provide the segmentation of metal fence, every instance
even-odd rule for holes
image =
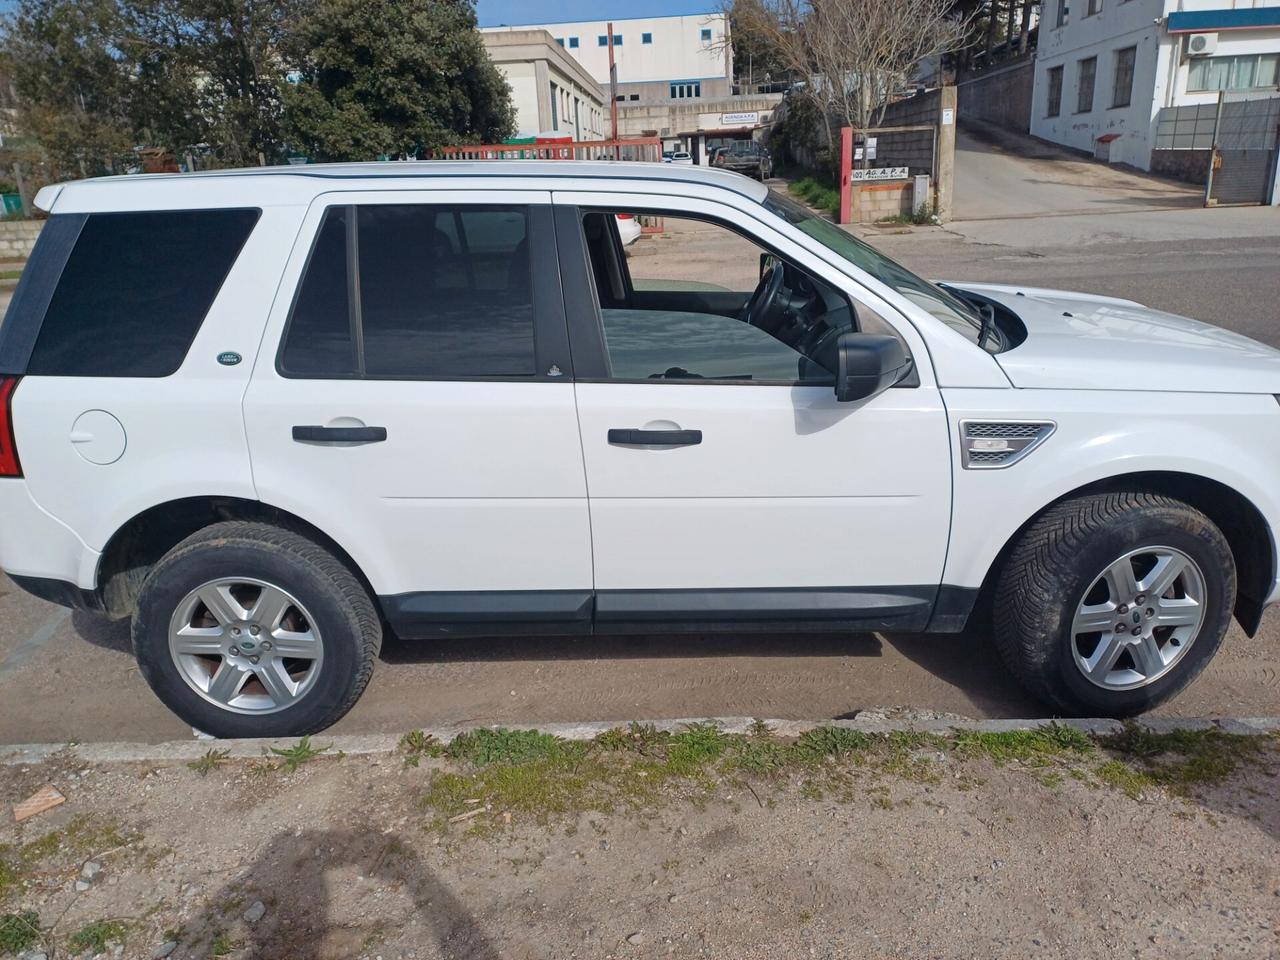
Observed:
[[[515,160],[530,159],[553,160],[612,160],[650,162],[662,162],[662,139],[645,137],[614,140],[548,142],[540,143],[473,145],[443,147],[436,151],[434,159],[451,160]]]
[[[1280,153],[1280,97],[1231,101],[1222,97],[1215,103],[1162,108],[1158,114],[1154,147],[1158,151],[1210,151],[1206,189],[1206,203],[1267,203],[1274,180],[1277,157]]]

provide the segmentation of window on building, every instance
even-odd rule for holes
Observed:
[[[1088,0],[1085,16],[1092,16],[1101,12],[1103,4],[1103,0]]]
[[[1097,61],[1097,57],[1091,57],[1079,61],[1079,69],[1077,113],[1087,113],[1093,109]]]
[[[652,43],[652,33],[646,32],[642,34],[642,44],[648,45]]]
[[[1246,90],[1275,88],[1280,81],[1280,53],[1248,54],[1247,55],[1195,58],[1190,61],[1187,85],[1188,92],[1204,92],[1222,90]]]
[[[552,130],[558,129],[558,87],[553,81],[550,85],[551,125]]]
[[[1064,27],[1069,21],[1069,0],[1059,0],[1057,10],[1056,27]]]
[[[712,30],[708,28],[703,28],[701,31],[701,40],[704,42],[709,42],[712,38]]]
[[[615,34],[613,37],[613,43],[615,47],[623,45],[623,35],[619,34]]]
[[[556,43],[562,47],[566,46],[565,45],[565,38],[556,38]]]
[[[532,282],[525,207],[506,206],[396,205],[330,208],[300,286],[280,360],[280,369],[288,375],[319,378],[368,377],[406,378],[530,376],[535,373]],[[354,303],[347,288],[347,240],[358,234],[356,271],[360,302]]]
[[[608,35],[598,35],[598,46],[603,47],[608,47]]]
[[[579,47],[579,38],[575,36],[568,38],[568,45],[570,49],[575,49]]]
[[[1056,117],[1060,115],[1063,83],[1064,66],[1057,66],[1049,69],[1047,74],[1048,82],[1048,95],[1046,117]]]
[[[628,98],[631,101],[637,101],[640,99],[638,94],[630,94]]]
[[[670,99],[681,99],[698,98],[701,96],[700,81],[690,81],[688,82],[672,82],[670,85]]]
[[[1116,51],[1116,57],[1112,107],[1124,107],[1129,106],[1131,102],[1136,56],[1136,45]]]

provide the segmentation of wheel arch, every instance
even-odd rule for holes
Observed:
[[[310,539],[332,553],[360,582],[378,609],[379,600],[367,576],[348,550],[317,526],[293,513],[261,501],[228,496],[202,496],[177,499],[154,505],[133,516],[110,537],[98,561],[96,587],[103,608],[113,620],[132,616],[142,586],[151,567],[172,548],[192,534],[215,523],[231,520],[259,521],[288,529]]]
[[[1221,529],[1230,546],[1237,570],[1237,596],[1233,614],[1250,638],[1257,632],[1276,573],[1276,547],[1264,515],[1250,499],[1228,485],[1201,475],[1172,471],[1141,471],[1109,477],[1083,485],[1063,494],[1042,507],[1020,525],[1007,540],[991,565],[980,589],[976,607],[984,611],[990,609],[996,582],[1012,551],[1027,529],[1049,510],[1062,502],[1081,496],[1122,490],[1162,494],[1184,502],[1205,514]]]

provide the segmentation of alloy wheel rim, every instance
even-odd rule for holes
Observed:
[[[1204,624],[1206,596],[1205,578],[1199,566],[1185,553],[1169,546],[1147,546],[1129,552],[1114,560],[1094,579],[1076,607],[1071,629],[1073,660],[1087,681],[1110,691],[1131,690],[1151,684],[1169,673],[1190,649]]]
[[[323,664],[323,645],[313,617],[299,601],[280,586],[252,578],[226,578],[207,582],[191,591],[176,608],[169,627],[169,650],[174,663],[187,685],[202,698],[220,708],[236,713],[261,715],[279,712],[297,703],[315,686]]]

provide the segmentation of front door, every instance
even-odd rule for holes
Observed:
[[[301,517],[334,538],[367,576],[388,618],[402,635],[428,635],[450,629],[589,629],[592,585],[588,512],[549,193],[397,191],[333,194],[319,198],[308,212],[244,403],[255,485],[262,500]]]
[[[900,330],[885,320],[893,310],[778,230],[711,201],[632,198],[589,194],[555,194],[556,220],[578,383],[576,388],[591,514],[597,625],[687,621],[836,621],[867,628],[923,629],[940,583],[949,529],[951,466],[946,415],[923,345],[899,316]],[[901,334],[918,364],[914,379],[865,403],[838,403],[833,392],[834,342],[839,333],[853,328]],[[643,215],[663,231],[622,248],[614,220],[617,213]]]

